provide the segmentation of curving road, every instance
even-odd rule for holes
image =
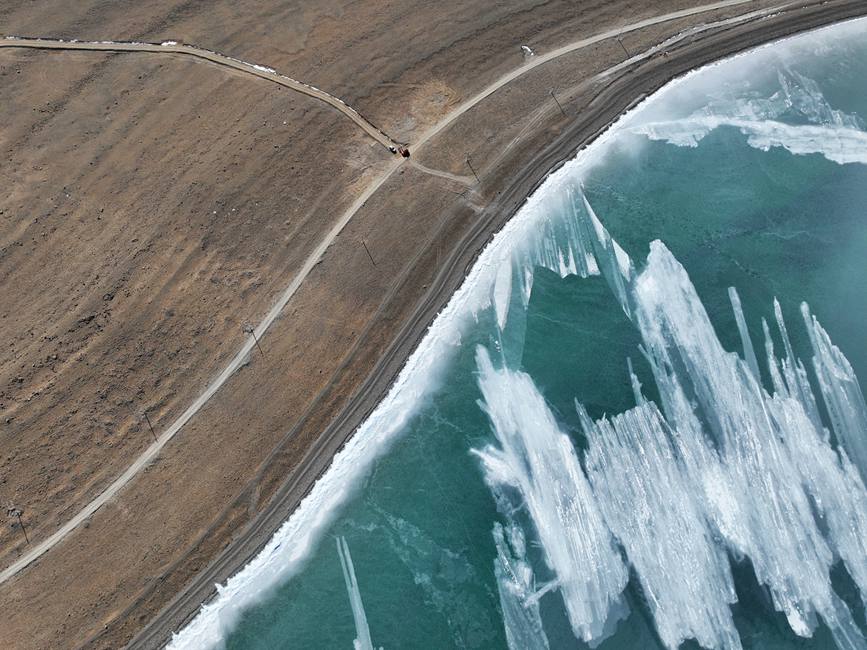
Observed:
[[[371,123],[357,111],[338,98],[320,89],[282,74],[269,67],[244,61],[213,51],[172,41],[158,43],[110,41],[85,41],[8,36],[0,39],[0,47],[8,47],[40,49],[98,51],[115,52],[144,52],[164,54],[177,54],[204,60],[267,80],[322,101],[338,110],[360,127],[371,137],[387,148],[397,148],[401,145]]]
[[[495,92],[531,70],[559,57],[612,38],[658,24],[711,11],[749,3],[753,0],[724,0],[710,4],[702,5],[691,8],[663,14],[591,36],[568,44],[544,54],[532,56],[528,62],[503,76],[474,96],[461,104],[425,132],[414,145],[413,150],[417,149],[447,127],[456,119]],[[783,7],[776,7],[772,11],[777,11]],[[742,16],[741,19],[746,19],[751,16]],[[771,13],[765,11],[756,13]]]
[[[162,449],[178,432],[246,361],[255,343],[251,337],[201,395],[110,486],[50,536],[39,543],[0,573],[0,584],[10,579],[53,547],[113,497],[159,454]],[[376,139],[384,144],[392,141],[342,102],[328,94],[269,70],[223,55],[185,45],[123,44],[123,50],[114,42],[88,42],[6,38],[0,40],[0,47],[25,47],[49,49],[73,49],[119,51],[175,52],[191,55],[244,71],[322,99],[345,113],[372,135],[370,128],[377,134]],[[577,41],[537,57],[502,77],[473,97],[457,107],[424,133],[411,147],[416,151],[465,113],[501,88],[531,70],[551,60],[610,38],[657,24],[714,10],[749,3],[753,0],[725,0],[680,11],[663,14]],[[344,213],[309,256],[265,317],[254,330],[256,338],[261,339],[331,244],[354,215],[375,192],[399,169],[406,159],[395,158]],[[745,14],[721,23],[745,20],[779,11],[780,7]]]

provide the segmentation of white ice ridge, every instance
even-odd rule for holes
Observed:
[[[698,494],[680,465],[669,439],[670,433],[655,404],[647,402],[623,414],[593,423],[580,405],[579,410],[591,447],[585,463],[595,496],[613,533],[622,545],[640,581],[661,639],[668,648],[677,648],[688,639],[696,639],[702,647],[734,650],[742,648],[729,605],[737,600],[725,549],[715,543]]]
[[[850,364],[837,346],[833,345],[828,335],[815,318],[809,312],[807,305],[803,304],[801,308],[814,353],[813,364],[822,396],[830,418],[835,435],[859,468],[862,479],[867,480],[867,406],[857,378]]]
[[[747,137],[748,145],[766,152],[774,147],[781,147],[796,155],[820,154],[829,160],[840,164],[853,163],[867,164],[867,133],[847,127],[824,125],[793,125],[773,120],[757,121],[714,115],[694,115],[684,119],[666,122],[649,123],[634,127],[633,131],[646,136],[652,140],[662,140],[678,146],[694,146],[713,130],[725,126],[736,128]]]
[[[820,154],[829,160],[840,164],[853,163],[867,164],[867,136],[863,121],[857,115],[844,113],[831,107],[816,82],[795,71],[783,69],[778,72],[779,89],[768,98],[754,97],[714,100],[686,117],[661,120],[641,121],[628,128],[631,132],[679,146],[694,147],[713,130],[726,126],[735,128],[745,135],[750,146],[766,151],[773,147],[782,147],[795,155]]]
[[[848,455],[867,432],[862,418],[867,411],[851,367],[804,306],[805,319],[813,341],[815,363],[827,409],[844,414],[831,419],[841,448],[835,450],[822,423],[804,366],[795,359],[778,304],[775,316],[786,353],[782,360],[776,357],[766,325],[766,352],[774,393],[763,388],[754,370],[758,363],[724,350],[686,272],[661,241],[653,242],[645,268],[629,283],[626,306],[643,340],[643,349],[658,386],[664,418],[639,395],[639,407],[625,414],[593,424],[582,414],[591,444],[588,463],[596,500],[636,570],[650,602],[661,638],[673,649],[681,638],[695,637],[707,648],[735,647],[721,604],[732,600],[730,576],[717,564],[714,554],[727,550],[737,557],[749,557],[759,582],[769,587],[774,606],[786,616],[794,633],[811,637],[821,616],[841,648],[867,648],[850,612],[831,586],[830,568],[839,557],[865,598],[867,592],[867,489]],[[684,565],[705,578],[695,583],[676,575]],[[675,557],[659,531],[683,540]],[[652,492],[648,475],[665,481],[666,493]],[[731,299],[739,325],[744,319],[735,292]],[[609,275],[616,264],[599,259],[600,268]],[[638,504],[639,514],[622,511],[623,503]],[[709,552],[709,540],[722,545]],[[713,619],[712,632],[701,624]],[[651,560],[659,552],[663,561]]]
[[[526,559],[526,545],[523,530],[511,520],[505,529],[499,522],[495,524],[493,533],[498,555],[495,565],[495,572],[508,647],[512,650],[548,650],[549,643],[543,627],[539,610],[538,597],[535,597],[533,571]]]
[[[343,574],[351,606],[356,629],[356,637],[354,641],[354,650],[374,650],[369,628],[350,552],[345,537],[337,537],[337,547]]]
[[[495,269],[490,299],[482,302],[481,307],[493,306],[498,325],[501,330],[505,329],[515,290],[520,290],[521,306],[525,309],[529,302],[536,268],[544,268],[562,277],[573,275],[581,277],[597,275],[599,271],[579,216],[582,210],[580,193],[576,191],[571,181],[551,178],[552,188],[543,196],[544,200],[533,199],[523,208],[515,237],[515,245],[504,251]]]
[[[610,631],[606,623],[612,611],[619,615],[624,609],[620,595],[628,580],[627,570],[613,545],[611,534],[600,513],[571,441],[560,430],[544,399],[527,374],[495,369],[486,350],[480,346],[477,351],[480,387],[484,400],[483,409],[487,412],[500,447],[489,446],[476,452],[482,459],[486,480],[497,493],[507,486],[519,492],[535,528],[548,568],[555,574],[571,626],[576,636],[586,642],[598,642]]]

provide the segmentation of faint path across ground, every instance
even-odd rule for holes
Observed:
[[[422,164],[415,160],[411,160],[410,163],[413,167],[424,173],[439,177],[453,182],[466,187],[472,187],[477,181],[477,179],[471,176],[462,176],[439,170],[433,169]]]
[[[136,474],[150,463],[174,436],[245,362],[255,343],[252,336],[202,394],[109,487],[54,533],[27,552],[0,573],[0,584],[8,580],[49,550],[117,494]],[[533,58],[526,64],[505,75],[482,91],[457,107],[424,133],[411,147],[417,150],[462,115],[499,89],[531,70],[553,59],[619,35],[661,23],[724,8],[749,3],[753,0],[727,0],[660,15],[577,41]],[[346,211],[309,256],[265,317],[254,330],[256,338],[260,340],[334,240],[358,210],[402,165],[407,159],[395,158]],[[126,44],[140,46],[130,51],[163,52],[165,48],[178,48],[180,52],[207,59],[281,84],[319,98],[338,108],[335,102],[358,117],[360,121],[378,134],[376,140],[385,144],[381,138],[389,139],[339,100],[328,94],[268,70],[222,55],[182,45]],[[8,39],[0,39],[0,46],[19,46],[50,49],[118,50],[116,43],[61,41],[47,41],[40,39]],[[722,23],[746,20],[779,10],[775,8],[750,13],[727,20]],[[463,183],[465,179],[449,175],[449,179]],[[289,85],[287,79],[306,90]],[[313,95],[307,90],[314,90],[323,96]]]

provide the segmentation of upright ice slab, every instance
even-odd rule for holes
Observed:
[[[522,530],[515,522],[511,522],[505,528],[499,523],[495,524],[493,534],[497,551],[497,556],[494,567],[507,642],[510,650],[548,650],[549,643],[542,624],[539,608],[538,599],[534,597],[534,577],[532,569],[526,559],[526,544]]]
[[[560,430],[548,406],[528,375],[506,369],[495,369],[486,350],[480,347],[477,352],[479,383],[484,399],[483,407],[489,417],[500,448],[489,446],[477,452],[483,461],[486,480],[499,492],[505,485],[518,491],[530,516],[547,564],[556,577],[570,623],[576,636],[587,642],[597,642],[609,632],[606,622],[612,612],[620,614],[624,606],[620,597],[628,578],[627,570],[613,545],[611,534],[600,513],[571,441]]]
[[[742,647],[728,606],[737,600],[726,552],[714,542],[699,495],[669,440],[670,433],[655,404],[647,402],[609,420],[605,418],[594,423],[579,404],[578,409],[591,446],[586,461],[594,493],[612,531],[623,547],[638,576],[661,639],[668,648],[675,650],[687,639],[695,639],[705,648],[736,650]]]
[[[356,637],[354,644],[354,650],[374,650],[366,615],[363,605],[360,592],[347,542],[344,537],[337,537],[337,547],[343,574],[353,614],[356,630]]]
[[[767,335],[766,350],[775,393],[763,389],[757,377],[757,365],[736,294],[731,295],[748,362],[723,348],[687,273],[662,242],[654,241],[644,269],[630,281],[622,301],[641,335],[644,351],[656,379],[667,426],[687,484],[699,499],[696,507],[732,553],[750,558],[758,580],[769,588],[774,606],[786,616],[794,633],[811,637],[821,616],[842,649],[867,647],[845,604],[832,589],[829,570],[838,556],[862,589],[867,491],[845,455],[832,448],[802,363],[795,358],[778,303],[774,313],[786,355],[778,360]],[[644,447],[632,431],[639,430],[660,444],[660,433],[640,418],[643,407],[608,422],[586,425],[594,432],[590,458],[595,459],[594,490],[608,521],[642,578],[642,585],[657,598],[642,567],[643,536],[652,538],[652,531],[642,529],[640,537],[615,506],[618,475],[607,471],[609,455],[618,457],[618,467],[640,462],[643,473],[659,471],[651,462],[656,452]],[[855,382],[815,322],[807,317],[820,373],[826,374],[827,403],[843,405],[842,430],[859,426]],[[715,588],[702,596],[705,603],[711,594],[726,593],[725,574],[716,574]],[[644,507],[652,521],[664,515],[658,511],[667,504],[650,502]],[[664,640],[670,623],[665,616],[654,618]],[[616,274],[614,264],[598,260],[603,273]],[[719,638],[710,647],[723,647],[731,641]],[[645,493],[630,498],[650,499]],[[639,489],[631,484],[621,489]]]
[[[862,479],[867,480],[867,406],[857,378],[849,362],[820,325],[815,317],[810,314],[809,307],[804,303],[801,308],[814,353],[813,364],[822,397],[830,418],[833,429],[838,441],[859,469]]]

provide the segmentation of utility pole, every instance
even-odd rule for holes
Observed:
[[[157,437],[153,426],[145,409],[138,411],[132,406],[132,400],[130,400],[129,407],[132,416],[135,422],[139,422],[143,419],[145,420],[148,426],[153,438],[156,443],[157,441]]]
[[[248,324],[244,326],[243,331],[251,335],[256,345],[263,357],[265,356],[263,351],[256,336],[254,328]]]
[[[376,267],[376,265],[375,261],[364,240],[365,239],[361,239],[361,242],[373,266]]]
[[[566,113],[556,96],[554,92],[553,88],[549,91],[551,96],[557,105],[564,117],[566,116]]]
[[[466,162],[473,174],[477,181],[478,182],[480,183],[480,180],[476,171],[471,164],[469,155],[467,153],[466,158]]]
[[[152,424],[146,411],[143,411],[143,415],[148,425],[153,437],[155,442],[157,442],[157,438],[155,434],[154,428]]]
[[[626,56],[626,60],[627,59],[631,58],[621,39],[621,35],[618,35],[617,40],[617,41],[623,50]]]
[[[20,526],[25,537],[26,542],[29,546],[29,538],[27,534],[26,529],[21,519],[23,512],[22,510],[16,507],[7,508],[7,515],[10,516],[16,517],[19,525]]]

